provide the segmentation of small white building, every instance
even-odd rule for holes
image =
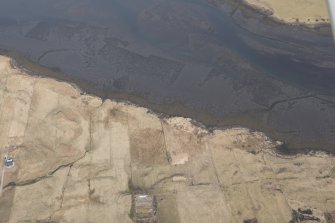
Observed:
[[[4,163],[5,167],[10,168],[14,166],[15,164],[15,163],[14,159],[9,157],[6,155],[4,159]]]

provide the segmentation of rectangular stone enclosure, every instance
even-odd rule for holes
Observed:
[[[155,198],[153,195],[141,194],[137,194],[133,196],[134,220],[134,223],[156,223],[156,215]]]

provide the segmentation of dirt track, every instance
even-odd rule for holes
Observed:
[[[292,218],[292,210],[310,208],[315,216],[325,223],[324,214],[335,210],[335,157],[323,153],[289,156],[280,156],[274,151],[277,144],[261,133],[242,128],[235,128],[210,132],[205,129],[195,126],[191,120],[186,118],[161,118],[146,109],[129,104],[100,99],[94,96],[82,95],[79,90],[69,84],[46,78],[31,77],[11,67],[8,58],[0,57],[0,142],[2,147],[8,144],[18,144],[18,149],[10,154],[16,159],[15,169],[6,170],[4,195],[0,198],[0,222],[131,222],[131,194],[139,191],[156,195],[157,201],[157,217],[159,222],[234,222],[239,223],[249,219],[257,218],[259,222],[289,222]]]

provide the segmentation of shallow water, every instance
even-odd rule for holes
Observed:
[[[79,83],[86,90],[107,97],[129,99],[137,103],[149,106],[158,111],[173,114],[191,116],[209,125],[242,125],[267,132],[270,136],[285,141],[293,148],[311,147],[331,150],[335,149],[335,49],[328,26],[312,32],[299,27],[290,27],[269,22],[254,14],[246,16],[239,10],[223,10],[202,0],[61,0],[57,1],[49,0],[3,0],[0,4],[0,48],[15,52],[31,61],[60,72],[59,77]],[[42,73],[46,75],[52,75],[48,72]]]

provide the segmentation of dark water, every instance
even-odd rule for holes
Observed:
[[[156,111],[193,117],[206,124],[215,126],[234,125],[242,125],[267,132],[270,136],[287,142],[290,148],[319,148],[335,151],[335,49],[328,26],[309,31],[301,27],[293,27],[276,24],[242,7],[237,10],[226,6],[222,8],[209,4],[203,0],[32,0],[0,0],[0,48],[13,52],[39,65],[50,68],[55,72],[35,69],[46,75],[54,76],[76,82],[86,90],[106,97],[128,99],[137,103],[151,107]]]

